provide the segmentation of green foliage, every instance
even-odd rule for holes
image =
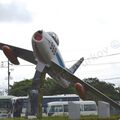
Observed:
[[[87,78],[89,79],[84,79],[84,81],[88,83],[97,89],[111,98],[115,100],[120,100],[120,88],[118,87],[119,88],[115,88],[115,85],[110,83],[107,83],[103,81],[100,81],[96,78]],[[97,101],[98,97],[93,94],[92,93],[88,91],[87,94],[88,92],[87,97],[89,99],[96,99]]]
[[[44,88],[44,95],[48,95],[63,94],[69,94],[76,93],[75,89],[72,87],[71,86],[67,88],[64,88],[59,85],[55,82],[54,81],[54,80],[50,78],[46,78],[48,79],[45,79]],[[12,95],[19,96],[23,96],[28,95],[29,92],[31,88],[32,84],[32,80],[23,80],[25,81],[15,82],[13,86],[11,86],[10,93]]]
[[[32,82],[31,80],[26,80],[19,82],[15,82],[13,86],[11,86],[10,93],[11,95],[18,96],[27,96],[31,88]]]
[[[115,85],[110,83],[107,83],[103,81],[100,81],[96,78],[87,78],[89,79],[85,79],[83,80],[99,90],[103,93],[115,100],[120,100],[120,87],[115,88]],[[66,89],[62,87],[55,82],[54,81],[52,78],[47,78],[46,80],[45,78],[44,89],[44,95],[48,95],[63,94],[77,94],[75,88],[71,86],[67,88]],[[13,86],[11,87],[10,92],[11,95],[19,96],[23,96],[28,95],[29,92],[31,88],[32,82],[32,80],[27,80],[29,79],[19,82],[15,82]],[[99,98],[95,95],[93,94],[89,91],[87,91],[87,99],[92,100],[98,100]]]
[[[120,116],[112,116],[109,118],[100,118],[97,116],[82,116],[81,115],[80,120],[119,120],[120,118]],[[69,118],[64,116],[57,116],[53,117],[43,117],[42,120],[69,120]],[[8,119],[4,119],[7,120],[27,120],[24,118],[13,118],[15,119],[10,118]],[[30,119],[33,120],[40,120],[38,119]]]
[[[47,78],[45,82],[45,86],[44,89],[45,87],[44,91],[45,89],[44,95],[49,95],[62,94],[71,94],[76,93],[75,88],[74,88],[71,86],[67,88],[64,88],[57,84],[53,79],[49,78]]]

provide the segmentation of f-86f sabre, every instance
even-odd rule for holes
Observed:
[[[63,87],[66,88],[70,85],[73,85],[76,89],[81,98],[84,99],[85,97],[86,90],[88,90],[92,92],[103,100],[110,103],[113,106],[118,109],[120,109],[120,105],[119,105],[110,98],[105,95],[98,90],[93,87],[87,83],[83,81],[77,77],[73,75],[78,68],[84,60],[84,58],[82,58],[79,60],[72,66],[68,69],[69,68],[66,68],[65,64],[58,48],[59,44],[59,40],[56,34],[52,32],[46,32],[42,30],[38,30],[40,31],[35,32],[32,37],[32,43],[33,51],[21,48],[6,44],[2,43],[0,43],[0,49],[3,50],[4,53],[11,63],[16,64],[14,65],[19,65],[19,62],[18,57],[22,59],[32,63],[36,65],[36,70],[34,78],[32,83],[32,87],[33,91],[37,91],[38,89],[39,83],[39,79],[41,75],[42,72],[48,73],[55,81]]]

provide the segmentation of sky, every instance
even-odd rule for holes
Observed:
[[[75,74],[77,76],[82,79],[92,77],[97,77],[99,80],[112,83],[116,85],[116,86],[120,86],[120,42],[120,13],[119,15],[120,7],[120,1],[118,0],[57,0],[0,0],[0,42],[5,43],[27,49],[32,50],[31,40],[32,36],[37,30],[52,31],[58,35],[60,42],[59,48],[61,52],[63,58],[67,67],[69,67],[75,62],[82,57],[86,58],[85,59],[82,65]],[[26,79],[33,78],[35,70],[35,66],[20,59],[19,58],[21,65],[19,66],[10,65],[11,73],[11,77],[10,84]],[[0,83],[0,89],[7,88],[7,60],[2,51],[0,51],[0,78],[1,82]]]

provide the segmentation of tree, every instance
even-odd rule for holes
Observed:
[[[32,82],[32,80],[27,80],[29,79],[18,82],[15,82],[13,86],[11,86],[10,93],[10,95],[21,96],[27,96],[31,88]]]
[[[107,83],[103,81],[99,81],[99,79],[95,78],[88,78],[83,80],[88,83],[97,89],[111,98],[115,100],[120,100],[120,87],[116,88],[115,89],[115,85],[110,83]],[[55,82],[54,81],[52,78],[47,78],[45,79],[44,90],[44,95],[48,95],[65,94],[77,94],[77,93],[74,87],[71,86],[67,88],[66,89],[62,87]],[[11,86],[10,93],[12,95],[19,96],[23,96],[28,95],[30,90],[31,90],[32,80],[33,79],[27,80],[29,79],[18,82],[15,82],[13,86]],[[90,100],[96,100],[100,99],[100,98],[89,91],[87,91],[87,93],[86,98]]]
[[[120,97],[120,87],[116,87],[118,88],[115,88],[119,95]]]
[[[84,79],[84,81],[88,83],[103,93],[109,97],[115,100],[119,100],[120,98],[120,92],[119,94],[118,89],[116,89],[114,84],[103,82],[105,81],[100,81],[96,78],[87,78],[89,79]],[[87,94],[88,92],[87,97],[89,99],[98,99],[98,96],[96,96],[90,92],[88,90]]]
[[[44,94],[46,95],[50,95],[61,94],[75,94],[76,93],[75,88],[74,88],[71,86],[67,87],[69,88],[64,88],[58,84],[52,79],[51,78],[47,78],[45,84],[45,89],[43,90],[45,90]]]
[[[76,93],[75,89],[72,87],[71,86],[67,88],[66,89],[62,87],[55,82],[54,81],[52,78],[47,78],[45,79],[44,90],[44,95],[48,95],[63,94],[69,94]],[[28,95],[30,90],[31,90],[32,83],[32,79],[28,80],[29,79],[18,82],[16,82],[12,85],[14,86],[11,86],[10,93],[12,95],[19,96],[23,96]]]

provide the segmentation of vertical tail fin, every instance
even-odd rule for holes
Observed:
[[[77,61],[74,65],[69,68],[69,70],[71,73],[75,73],[75,72],[82,63],[84,60],[83,56],[81,59]]]

